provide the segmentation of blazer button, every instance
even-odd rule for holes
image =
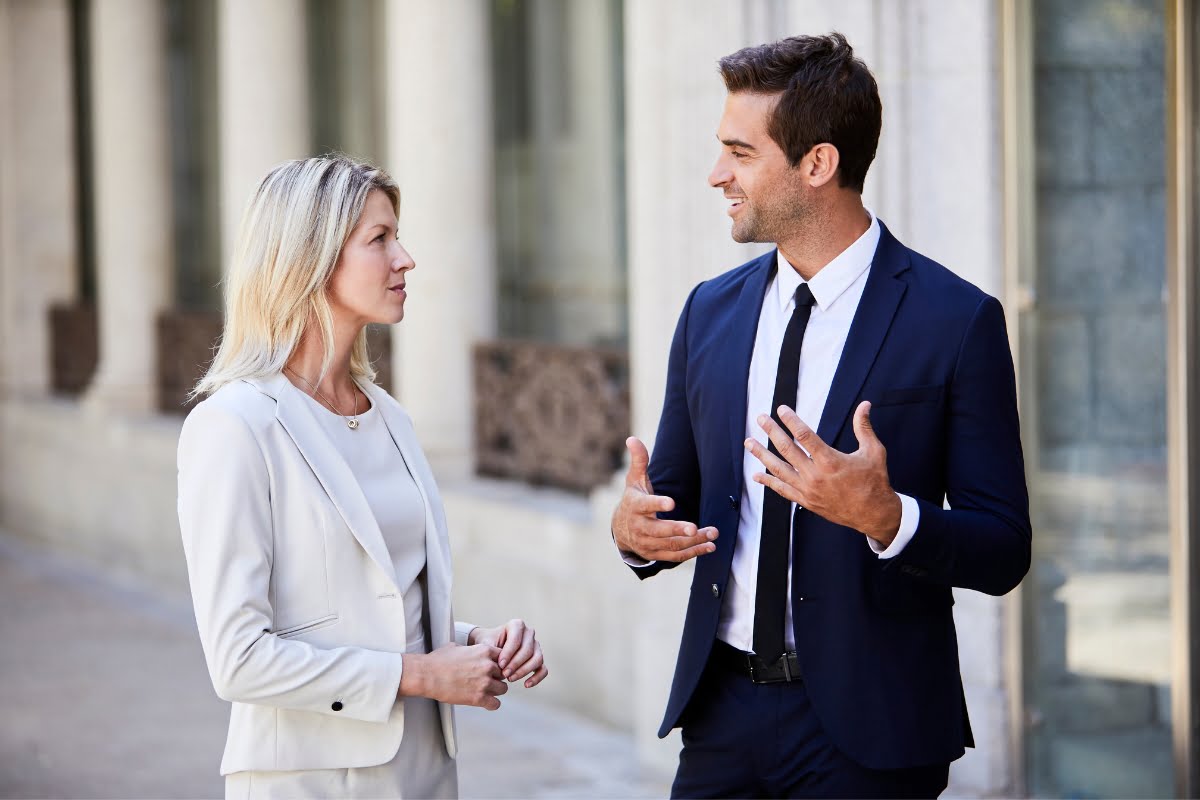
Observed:
[[[720,589],[717,583],[712,583],[711,588],[712,594],[714,598],[719,598],[720,594]]]
[[[336,712],[336,711],[340,711],[343,709],[343,705],[341,701],[334,701],[331,706],[331,709]]]
[[[730,495],[728,498],[729,505],[731,509],[738,509],[738,499],[734,495]]]

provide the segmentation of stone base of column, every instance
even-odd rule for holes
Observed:
[[[100,373],[81,399],[81,405],[87,413],[99,416],[113,416],[146,415],[158,412],[157,388],[153,383],[140,383],[114,376],[107,377]]]

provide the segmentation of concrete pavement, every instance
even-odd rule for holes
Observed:
[[[172,598],[120,584],[96,569],[0,533],[0,798],[194,798],[223,796],[223,784],[217,773],[229,708],[213,694],[185,597]],[[668,794],[670,775],[650,774],[637,766],[632,738],[570,714],[539,706],[519,686],[505,696],[500,712],[460,709],[460,787],[462,798],[659,797]]]

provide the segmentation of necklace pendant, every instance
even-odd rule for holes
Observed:
[[[347,422],[348,427],[352,430],[358,429],[359,425],[359,421],[356,419],[348,419]]]

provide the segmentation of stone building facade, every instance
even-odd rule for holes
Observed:
[[[620,487],[620,443],[628,432],[653,439],[675,317],[694,284],[764,251],[731,242],[720,196],[706,185],[724,94],[714,62],[740,46],[795,34],[842,30],[878,77],[885,110],[881,149],[867,179],[866,202],[900,238],[1005,301],[1018,368],[1035,525],[1035,566],[1019,593],[1003,599],[956,593],[962,666],[978,747],[953,766],[951,792],[965,796],[1155,796],[1195,790],[1188,578],[1196,486],[1194,326],[1196,255],[1196,10],[1176,0],[0,0],[0,526],[173,591],[187,590],[174,506],[180,392],[211,345],[221,272],[246,197],[273,163],[335,149],[379,161],[402,187],[401,238],[417,262],[408,317],[376,340],[391,390],[410,410],[442,486],[451,523],[461,618],[527,617],[539,628],[555,673],[536,697],[635,734],[646,763],[671,765],[679,739],[655,740],[689,588],[687,567],[639,585],[614,556],[606,524]]]

